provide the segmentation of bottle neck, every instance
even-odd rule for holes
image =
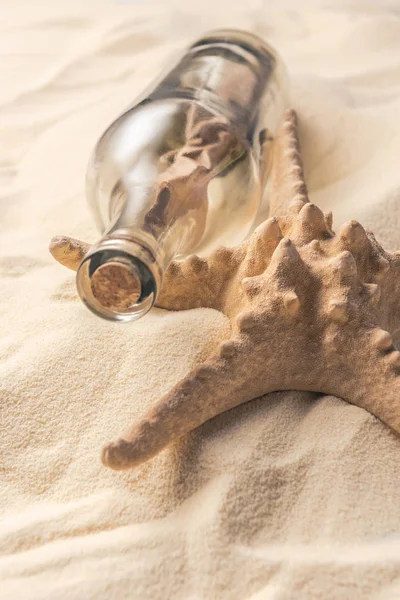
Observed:
[[[127,231],[117,230],[112,235],[106,236],[90,250],[78,269],[77,276],[77,287],[79,295],[86,306],[95,314],[109,320],[125,321],[132,321],[142,317],[149,311],[154,304],[158,293],[161,287],[166,260],[161,251],[156,254],[155,249],[146,244],[142,238],[136,240],[129,236]]]

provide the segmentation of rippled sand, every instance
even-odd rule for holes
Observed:
[[[207,29],[222,26],[247,28],[263,35],[281,51],[292,78],[292,103],[299,113],[306,174],[312,198],[323,210],[334,210],[335,227],[352,217],[373,230],[387,250],[400,249],[400,4],[395,2],[312,2],[301,8],[298,2],[230,2],[201,1],[197,10],[182,2],[166,2],[159,6],[145,2],[27,2],[4,4],[0,26],[0,482],[0,587],[2,600],[34,599],[269,600],[392,600],[400,598],[400,440],[371,415],[336,398],[298,392],[273,394],[216,418],[137,470],[120,474],[101,467],[99,450],[181,378],[220,336],[228,324],[221,314],[203,309],[173,314],[155,309],[146,319],[131,325],[109,324],[89,314],[76,297],[73,275],[54,262],[46,250],[49,238],[58,233],[95,241],[96,234],[84,202],[84,176],[90,150],[103,129],[161,69],[168,55]]]

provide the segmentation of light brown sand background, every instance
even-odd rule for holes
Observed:
[[[97,237],[84,202],[84,176],[89,152],[101,131],[159,71],[167,54],[210,27],[237,26],[262,34],[279,49],[291,73],[293,106],[299,111],[306,173],[313,202],[334,213],[336,226],[353,217],[372,228],[388,249],[400,249],[400,2],[273,2],[203,1],[197,10],[182,2],[113,4],[99,1],[25,2],[2,3],[0,30],[0,397],[1,425],[0,448],[0,595],[2,600],[217,599],[227,600],[360,599],[389,600],[400,599],[400,439],[369,414],[338,399],[305,393],[275,393],[218,417],[134,472],[116,473],[101,467],[98,450],[163,394],[202,357],[228,326],[223,316],[208,309],[173,314],[155,309],[146,319],[131,325],[110,324],[91,315],[76,298],[73,275],[54,263],[47,251],[49,237],[62,233],[93,240]]]

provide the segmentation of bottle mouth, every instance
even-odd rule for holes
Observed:
[[[78,270],[76,279],[78,294],[85,305],[96,315],[109,320],[126,322],[137,320],[146,314],[154,304],[161,281],[161,277],[154,259],[149,251],[134,242],[120,239],[109,239],[103,241],[91,250],[82,262]]]

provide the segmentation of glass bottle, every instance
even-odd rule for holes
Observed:
[[[82,301],[97,315],[113,320],[128,321],[142,317],[155,303],[166,270],[172,259],[181,259],[193,253],[205,257],[220,245],[233,246],[239,244],[250,233],[261,203],[271,163],[271,143],[287,103],[287,80],[284,66],[276,53],[266,42],[252,34],[236,30],[216,30],[205,35],[195,42],[181,55],[167,74],[160,77],[142,96],[111,124],[98,141],[90,159],[87,175],[87,198],[102,234],[101,240],[92,247],[80,266],[77,275],[77,288]]]

